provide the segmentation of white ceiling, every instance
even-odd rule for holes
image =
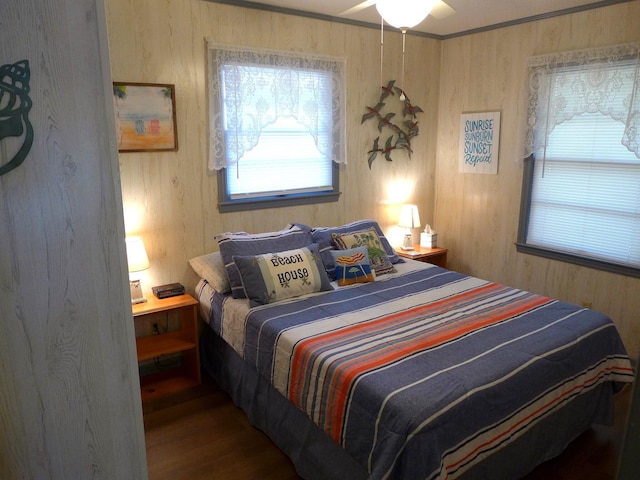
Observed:
[[[444,18],[436,18],[431,14],[420,24],[412,29],[413,31],[444,38],[470,32],[479,29],[486,29],[511,23],[518,23],[528,20],[536,19],[624,2],[629,0],[606,0],[602,1],[590,0],[444,0],[456,12]],[[334,17],[340,21],[362,22],[380,26],[380,17],[372,0],[367,1],[373,5],[353,13],[342,14],[365,0],[259,0],[258,2],[237,0],[209,0],[215,2],[292,13],[302,13],[321,18]]]

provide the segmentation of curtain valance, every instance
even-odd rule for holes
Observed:
[[[217,45],[209,42],[209,82],[210,136],[209,169],[216,170],[237,164],[244,154],[257,145],[262,129],[272,124],[280,117],[293,117],[306,128],[314,140],[319,152],[337,163],[346,163],[346,103],[345,62],[343,58],[259,49]]]
[[[622,45],[536,56],[529,59],[529,77],[528,122],[525,143],[525,157],[547,146],[549,135],[557,125],[583,113],[602,113],[625,125],[622,143],[640,159],[640,43]]]

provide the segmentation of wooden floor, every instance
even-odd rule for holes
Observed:
[[[202,479],[231,480],[299,480],[291,462],[265,435],[251,426],[242,411],[235,407],[227,395],[206,379],[202,386],[172,397],[147,403],[143,407],[149,480],[198,480]],[[525,479],[528,480],[614,480],[631,391],[629,385],[616,397],[616,423],[610,427],[597,426],[586,432],[574,441],[561,456],[540,466]]]

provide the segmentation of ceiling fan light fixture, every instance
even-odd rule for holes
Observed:
[[[423,21],[438,2],[438,0],[378,0],[376,3],[376,9],[384,20],[392,26],[402,30],[406,30],[414,27]]]

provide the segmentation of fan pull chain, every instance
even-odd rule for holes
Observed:
[[[384,85],[383,80],[383,71],[384,49],[384,20],[381,16],[381,26],[380,47],[380,86]]]
[[[406,34],[406,29],[402,29],[402,63],[401,82],[401,86],[402,92],[400,98],[400,100],[404,101],[405,99],[404,91],[405,85],[404,86],[405,66],[405,56]]]

